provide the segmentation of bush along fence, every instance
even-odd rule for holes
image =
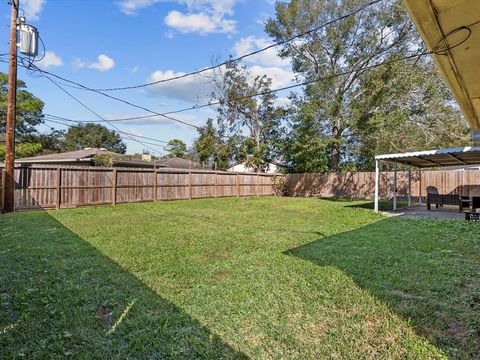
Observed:
[[[276,195],[277,191],[277,176],[269,174],[249,173],[238,173],[202,170],[156,169],[105,168],[95,167],[42,166],[31,166],[15,168],[15,210],[68,208],[81,206],[171,200],[203,198]],[[0,196],[3,200],[4,172],[1,168]],[[3,210],[3,201],[0,206]]]
[[[283,187],[283,194],[289,196],[311,196],[368,199],[374,199],[375,172],[357,172],[355,173],[296,174],[290,174],[285,177]],[[413,201],[424,200],[427,193],[427,187],[437,191],[441,194],[480,195],[480,170],[466,170],[464,171],[412,171],[411,193]],[[387,199],[393,198],[394,191],[393,186],[394,172],[382,172],[380,180],[380,198]],[[397,196],[404,199],[408,199],[408,172],[398,171],[397,176]]]

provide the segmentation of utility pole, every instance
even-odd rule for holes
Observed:
[[[6,143],[5,166],[4,211],[6,212],[10,212],[14,211],[14,163],[15,141],[16,100],[17,80],[17,34],[18,18],[19,0],[11,0],[11,25],[10,29],[9,66],[7,110],[6,129],[5,139]]]

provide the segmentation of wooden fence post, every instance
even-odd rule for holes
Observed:
[[[258,196],[258,191],[257,187],[259,176],[260,175],[256,174],[254,180],[255,178],[254,183],[254,195],[257,196]]]
[[[154,169],[153,174],[153,201],[156,202],[157,200],[157,186],[158,188],[157,179],[157,174],[156,169]]]
[[[115,205],[116,205],[117,195],[117,169],[114,169],[113,171],[112,178],[113,176],[112,197],[112,204]]]
[[[236,174],[236,194],[237,192],[236,196],[239,197],[240,195],[240,178],[239,174]]]
[[[219,173],[215,172],[215,193],[214,195],[216,199],[218,196],[218,188],[217,190],[218,182],[218,174]]]
[[[59,168],[57,168],[57,190],[56,209],[59,210],[61,206],[61,182],[62,170],[59,166]]]
[[[192,199],[192,174],[193,173],[189,172],[189,199]]]

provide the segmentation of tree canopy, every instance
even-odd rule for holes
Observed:
[[[371,169],[373,154],[380,152],[401,151],[413,148],[420,150],[440,143],[442,147],[466,142],[465,130],[458,107],[452,106],[451,96],[427,57],[414,60],[401,60],[408,55],[422,50],[422,44],[413,25],[400,0],[386,0],[343,20],[335,22],[296,41],[286,42],[280,52],[280,56],[290,60],[299,80],[310,82],[303,89],[302,93],[292,95],[292,127],[285,145],[285,156],[295,171],[340,171],[342,167],[354,165],[358,169]],[[266,22],[266,32],[276,41],[282,41],[292,36],[333,20],[358,8],[359,2],[355,0],[330,1],[326,0],[291,0],[291,2],[276,2],[276,16]]]
[[[121,154],[126,153],[126,145],[122,140],[119,134],[112,130],[110,130],[99,124],[90,123],[86,124],[81,124],[69,127],[68,131],[65,134],[62,143],[62,151],[69,151],[78,150],[86,148],[103,148],[107,150]]]
[[[165,150],[168,152],[167,157],[171,157],[186,158],[188,155],[188,150],[187,146],[185,142],[179,139],[173,139],[169,141],[165,147]]]
[[[27,90],[25,82],[19,79],[17,81],[17,100],[16,123],[15,133],[18,141],[23,141],[25,137],[36,132],[35,126],[41,124],[43,121],[43,111],[44,103]],[[4,73],[0,72],[0,134],[5,132],[7,108],[8,82],[8,75]]]

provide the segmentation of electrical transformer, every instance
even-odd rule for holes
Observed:
[[[38,30],[33,26],[26,24],[19,24],[20,42],[20,52],[25,55],[31,57],[36,57],[38,54]]]

